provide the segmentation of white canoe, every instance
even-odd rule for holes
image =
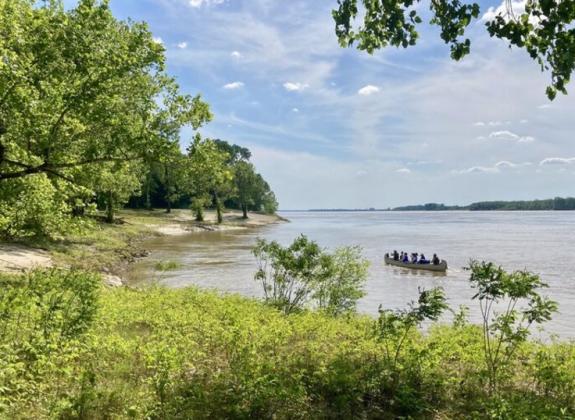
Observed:
[[[386,255],[385,258],[385,263],[389,265],[405,268],[420,270],[423,270],[439,272],[445,272],[447,269],[447,262],[443,259],[438,265],[430,264],[422,264],[404,263],[400,261],[397,261],[390,257]]]

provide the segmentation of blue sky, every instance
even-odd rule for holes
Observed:
[[[523,51],[509,50],[503,41],[488,38],[481,19],[471,25],[472,54],[458,64],[450,60],[448,47],[440,41],[436,27],[422,26],[420,43],[412,49],[387,49],[372,55],[338,46],[330,10],[337,5],[335,0],[111,0],[112,9],[119,18],[147,21],[156,38],[166,46],[168,71],[176,77],[185,93],[201,93],[215,115],[214,121],[200,130],[204,135],[247,146],[253,151],[254,162],[276,192],[282,209],[298,209],[336,207],[383,207],[430,202],[461,204],[479,200],[544,198],[574,194],[575,144],[574,129],[575,101],[572,96],[562,96],[550,104],[543,93],[549,77]],[[492,15],[497,2],[482,2],[482,14]],[[186,129],[182,137],[186,142],[193,134]],[[427,1],[419,6],[426,15]]]

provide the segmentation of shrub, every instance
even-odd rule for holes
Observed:
[[[483,321],[482,325],[484,345],[484,354],[490,392],[496,392],[503,371],[508,368],[519,346],[527,340],[530,327],[534,324],[540,324],[550,320],[553,313],[557,311],[557,303],[539,294],[538,290],[547,286],[538,275],[525,271],[517,271],[509,273],[492,263],[472,261],[467,269],[471,271],[470,282],[477,292],[472,298],[479,300]],[[502,306],[503,312],[496,312],[496,305]]]
[[[254,278],[261,282],[266,302],[280,309],[287,314],[302,310],[307,304],[311,303],[333,315],[355,310],[356,302],[364,295],[362,288],[367,276],[368,261],[361,259],[361,248],[353,247],[341,248],[331,254],[322,249],[317,243],[308,239],[305,235],[301,235],[285,248],[275,241],[269,242],[260,239],[252,251],[258,261],[258,269]]]
[[[99,276],[82,272],[55,270],[35,271],[18,278],[6,278],[1,281],[0,291],[0,412],[10,412],[11,407],[39,404],[43,404],[50,394],[64,382],[71,380],[74,376],[77,366],[74,361],[84,353],[85,347],[82,339],[93,324],[96,314],[98,291],[100,280]]]

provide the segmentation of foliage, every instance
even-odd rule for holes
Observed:
[[[575,68],[575,30],[572,25],[575,18],[575,8],[571,1],[538,1],[530,0],[525,3],[525,11],[516,16],[511,0],[505,2],[505,12],[486,22],[486,28],[490,36],[506,40],[510,45],[525,49],[531,57],[538,62],[542,70],[551,70],[551,82],[547,89],[549,99],[554,99],[558,91],[567,94],[566,87]],[[406,48],[415,45],[419,36],[416,26],[422,23],[419,0],[394,0],[390,1],[368,0],[338,0],[338,8],[332,12],[336,25],[336,34],[342,47],[348,47],[357,44],[358,48],[372,54],[375,50],[389,46]],[[473,20],[480,16],[480,5],[474,1],[468,3],[458,0],[432,0],[429,6],[431,10],[431,18],[429,23],[439,27],[441,40],[450,45],[452,59],[459,60],[470,52],[471,42],[465,35],[466,30]],[[363,25],[355,28],[354,23],[358,16],[360,3],[363,7]]]
[[[243,210],[246,219],[248,211],[262,211],[268,214],[273,214],[279,209],[275,195],[261,174],[256,173],[255,167],[249,161],[251,154],[250,149],[219,139],[203,139],[197,134],[186,155],[177,150],[173,150],[159,160],[154,159],[146,164],[146,175],[143,180],[141,189],[144,195],[130,199],[130,207],[144,207],[148,209],[152,207],[167,207],[167,212],[171,212],[171,207],[186,208],[191,207],[196,215],[202,215],[205,207],[214,207],[221,222],[223,208],[235,208]]]
[[[0,412],[5,414],[11,405],[19,405],[23,408],[45,403],[44,390],[75,380],[75,365],[84,349],[83,338],[93,324],[96,315],[98,294],[100,279],[98,275],[73,271],[51,270],[33,272],[18,278],[5,279],[1,282],[0,299]],[[25,414],[15,411],[7,417],[16,418],[25,418]],[[47,417],[49,407],[45,406],[38,414]]]
[[[145,24],[117,21],[106,3],[89,0],[81,0],[74,9],[66,11],[59,0],[36,6],[25,0],[3,0],[0,5],[5,22],[1,54],[4,58],[0,71],[3,131],[1,140],[0,167],[1,179],[20,177],[35,173],[47,173],[73,180],[76,168],[97,163],[140,158],[148,154],[161,153],[171,135],[183,125],[190,124],[197,128],[210,118],[208,107],[198,98],[179,94],[177,84],[164,73],[164,48],[154,41]]]
[[[247,210],[249,206],[254,204],[254,199],[258,192],[257,175],[254,166],[250,163],[242,161],[235,165],[234,172],[234,178],[237,194],[237,198],[243,212],[243,217],[247,219]]]
[[[236,190],[237,200],[243,212],[243,217],[247,218],[248,208],[252,207],[258,210],[263,210],[270,215],[277,211],[278,204],[274,194],[267,183],[260,174],[256,173],[255,168],[252,164],[246,161],[239,161],[234,166],[234,179]]]
[[[193,97],[180,93],[178,85],[164,71],[165,51],[155,40],[145,24],[120,21],[113,16],[107,1],[79,0],[75,8],[65,9],[61,0],[42,2],[23,0],[0,0],[0,26],[2,34],[0,45],[0,179],[2,193],[44,191],[36,197],[21,197],[33,207],[51,208],[55,219],[63,221],[72,211],[81,216],[103,184],[108,184],[106,192],[110,220],[116,205],[138,189],[134,184],[141,172],[139,163],[152,157],[159,159],[178,146],[180,128],[189,125],[196,129],[211,118],[208,106],[197,96]],[[19,226],[11,229],[11,235],[25,236],[43,232],[53,232],[53,224],[46,218],[46,226],[21,227],[21,221],[8,219],[3,224]],[[54,202],[40,203],[40,198],[49,200],[49,189],[44,179],[49,179],[59,196]],[[16,200],[13,195],[6,200]]]
[[[190,177],[190,181],[189,187],[193,197],[193,207],[196,213],[196,220],[201,221],[203,220],[202,210],[213,199],[215,202],[218,213],[218,223],[222,222],[221,212],[220,195],[232,189],[231,185],[232,175],[231,170],[227,164],[228,154],[221,150],[213,140],[208,139],[204,139],[198,134],[188,149]]]
[[[396,393],[401,376],[399,365],[402,350],[410,334],[426,320],[437,321],[441,315],[448,307],[444,293],[441,288],[435,288],[430,290],[420,290],[420,294],[417,303],[413,302],[409,304],[408,308],[404,310],[397,310],[379,309],[379,317],[375,325],[376,333],[376,337],[383,343],[384,353],[383,353],[385,364],[389,371],[387,375],[388,379],[384,380],[384,384],[392,393]]]
[[[324,310],[328,313],[335,316],[355,311],[357,301],[364,296],[363,286],[367,278],[368,273],[369,261],[362,258],[361,251],[361,247],[344,247],[336,249],[327,261],[326,273],[314,292],[313,298],[317,303],[318,308]]]
[[[192,289],[96,289],[96,278],[87,274],[48,271],[2,280],[0,323],[0,416],[4,418],[165,418],[430,418],[569,418],[575,416],[575,345],[569,342],[544,344],[527,342],[519,347],[511,378],[496,396],[490,396],[483,384],[482,329],[468,324],[460,327],[434,326],[424,335],[412,328],[404,341],[397,367],[401,374],[395,388],[390,387],[390,366],[385,357],[385,341],[390,333],[382,336],[371,318],[354,315],[335,318],[323,312],[305,311],[288,315],[254,300]],[[438,295],[431,292],[403,313],[413,313],[412,320],[437,313],[431,303]]]
[[[482,327],[483,331],[484,353],[491,391],[496,392],[503,370],[509,367],[509,363],[517,350],[518,346],[526,341],[529,335],[529,328],[534,324],[540,324],[550,320],[553,313],[557,311],[557,303],[539,294],[537,290],[548,286],[536,275],[526,271],[518,271],[509,273],[491,263],[472,261],[468,268],[471,272],[470,281],[472,285],[478,292],[472,297],[479,301],[483,322]],[[505,309],[501,312],[495,312],[498,304]],[[525,304],[522,308],[517,305]]]
[[[67,202],[65,193],[48,179],[45,174],[37,174],[26,178],[19,179],[8,182],[0,182],[0,237],[10,239],[36,235],[48,237],[55,237],[70,229],[73,222],[66,214],[71,210]]]
[[[362,288],[367,276],[368,261],[361,259],[361,250],[357,248],[340,248],[333,255],[320,248],[317,243],[308,239],[305,235],[301,235],[285,248],[275,241],[269,242],[259,239],[252,252],[258,261],[258,269],[254,279],[261,282],[266,302],[287,314],[299,311],[312,302],[318,307],[333,315],[355,311],[355,303],[364,295]]]

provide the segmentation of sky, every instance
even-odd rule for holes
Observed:
[[[204,136],[221,139],[251,148],[255,165],[276,193],[281,209],[340,208],[383,208],[430,202],[464,205],[474,201],[529,199],[574,195],[575,155],[575,84],[568,87],[573,93],[549,103],[544,92],[550,78],[523,50],[509,49],[504,41],[490,38],[483,24],[497,12],[499,2],[481,1],[481,17],[469,27],[473,52],[461,62],[453,62],[435,27],[421,24],[418,45],[407,49],[389,48],[371,55],[361,51],[339,48],[330,11],[337,6],[337,0],[110,0],[116,17],[147,22],[155,37],[166,49],[168,72],[177,79],[184,93],[199,94],[209,103],[215,119],[199,130]],[[183,146],[191,139],[193,132],[186,128],[182,133]],[[419,5],[423,17],[429,19],[427,0]]]

